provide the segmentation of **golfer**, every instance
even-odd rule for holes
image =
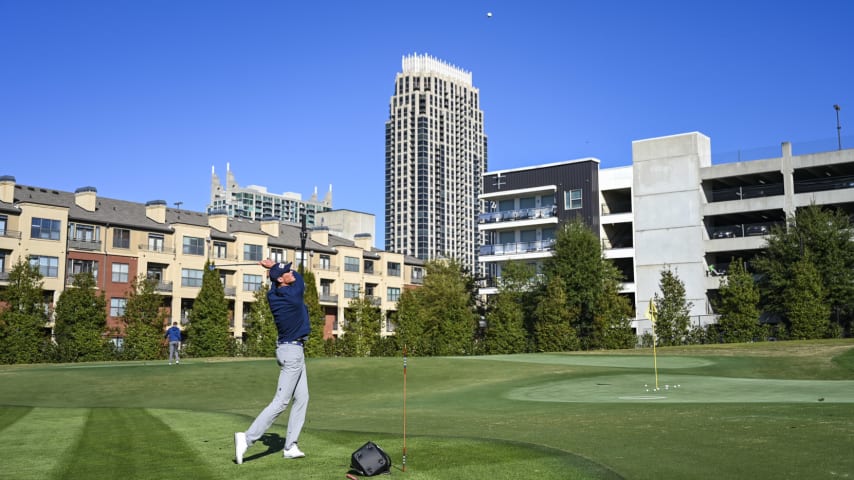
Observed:
[[[178,326],[177,322],[173,322],[172,326],[168,328],[164,336],[164,337],[168,339],[169,347],[169,364],[172,365],[173,359],[177,365],[180,363],[179,358],[179,351],[181,339],[181,331]]]
[[[269,270],[269,274],[272,284],[267,296],[269,304],[278,332],[276,355],[280,370],[276,394],[270,403],[259,415],[246,432],[238,432],[234,434],[236,463],[242,464],[244,455],[247,449],[262,436],[293,399],[288,422],[283,455],[287,459],[300,458],[306,456],[296,445],[304,423],[309,396],[307,381],[303,346],[310,333],[308,310],[304,302],[305,285],[302,276],[291,268],[292,263],[276,263],[267,258],[258,263]]]

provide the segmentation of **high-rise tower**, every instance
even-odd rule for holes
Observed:
[[[472,74],[431,56],[414,54],[402,58],[402,72],[396,75],[394,93],[390,100],[389,119],[386,124],[385,249],[422,259],[453,258],[474,272],[477,254],[477,223],[482,176],[487,167],[487,140],[483,126],[483,114],[479,105],[479,90],[472,86]]]

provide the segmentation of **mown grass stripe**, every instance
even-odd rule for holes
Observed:
[[[64,461],[53,473],[53,478],[64,479],[110,480],[131,478],[142,479],[190,478],[196,480],[219,479],[179,436],[174,434],[167,424],[142,409],[99,408],[91,410],[79,441]]]
[[[0,430],[0,445],[2,445],[2,466],[0,470],[0,479],[19,480],[44,480],[69,477],[55,477],[52,473],[60,461],[77,441],[85,425],[88,409],[20,408],[4,408],[0,410],[5,417],[26,411],[19,419]]]
[[[33,408],[31,407],[5,407],[0,409],[0,432],[15,423],[23,417],[30,413]]]

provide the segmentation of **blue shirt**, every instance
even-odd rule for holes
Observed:
[[[308,336],[310,332],[310,325],[307,307],[304,302],[305,283],[302,276],[298,272],[293,271],[295,281],[289,285],[279,286],[273,285],[267,295],[268,301],[278,332],[278,343],[295,341]]]
[[[167,330],[166,335],[166,336],[170,342],[175,341],[181,341],[181,330],[176,326],[172,326]]]

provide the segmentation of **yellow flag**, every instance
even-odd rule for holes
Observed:
[[[655,304],[653,300],[654,299],[651,299],[648,304],[647,316],[652,323],[655,324],[656,320],[657,312]]]

